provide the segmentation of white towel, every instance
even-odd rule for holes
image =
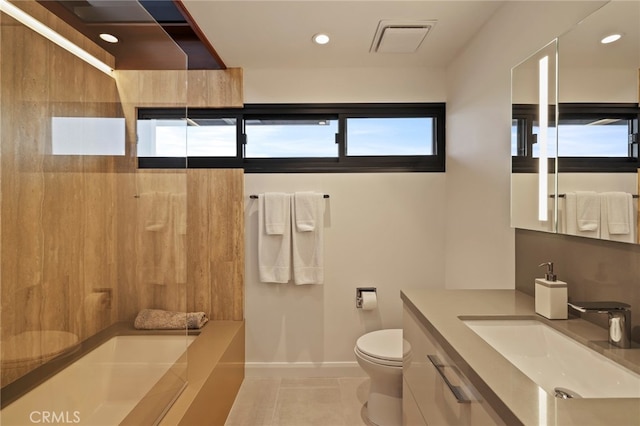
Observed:
[[[599,228],[600,218],[600,198],[596,192],[590,191],[576,191],[576,209],[578,230],[583,231],[595,231]]]
[[[186,193],[177,193],[170,196],[172,213],[174,213],[175,228],[177,235],[186,235],[187,231],[187,197]]]
[[[614,241],[627,242],[635,242],[634,219],[633,198],[631,194],[622,192],[606,192],[601,194],[601,211],[602,225],[601,238]]]
[[[300,232],[297,228],[293,230],[292,234],[293,248],[293,266],[294,280],[295,284],[322,284],[324,281],[323,241],[324,225],[324,203],[323,194],[315,193],[309,196],[309,208],[311,219],[314,223],[314,229]],[[294,205],[292,209],[292,221],[296,221],[297,210]]]
[[[285,231],[285,227],[289,225],[290,211],[290,194],[269,192],[264,194],[264,204],[265,226],[265,230],[268,235],[282,235]]]
[[[566,192],[564,199],[563,219],[564,223],[563,229],[565,233],[571,235],[575,235],[594,238],[599,238],[600,234],[600,227],[596,227],[596,229],[591,231],[583,231],[579,229],[578,224],[577,201],[577,193],[573,192]]]
[[[316,225],[317,205],[316,207],[317,194],[313,192],[295,192],[294,197],[295,218],[296,230],[299,232],[309,232],[314,230]]]
[[[259,219],[258,242],[258,256],[259,276],[261,282],[286,283],[290,280],[291,276],[291,195],[286,195],[287,207],[284,213],[284,218],[285,226],[282,234],[271,235],[267,234],[265,227],[265,197],[263,193],[258,196],[259,208],[258,215]]]
[[[170,205],[169,207],[170,193],[168,192],[147,192],[140,195],[140,213],[145,221],[144,224],[145,231],[160,231],[164,229],[168,223],[169,217]]]

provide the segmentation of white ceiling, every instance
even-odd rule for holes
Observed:
[[[183,0],[184,5],[227,66],[252,69],[305,68],[358,68],[377,67],[416,68],[445,68],[505,1],[452,0],[444,1],[420,0],[407,1],[361,0],[344,1],[326,0],[288,0],[282,1],[260,0]],[[415,53],[369,53],[371,44],[380,20],[437,20],[435,26]],[[319,46],[311,42],[313,35],[321,32],[329,34],[331,38],[329,45]]]
[[[640,1],[613,1],[608,3],[589,16],[565,34],[559,36],[559,48],[562,60],[561,66],[565,64],[571,67],[603,67],[629,69],[640,69]],[[604,45],[599,42],[602,38],[613,33],[623,34],[623,38],[612,44]]]

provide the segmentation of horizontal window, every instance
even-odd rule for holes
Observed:
[[[187,156],[206,157],[210,156],[219,157],[235,157],[237,153],[236,133],[237,120],[233,118],[209,119],[138,119],[138,157],[183,157]]]
[[[435,146],[434,141],[434,117],[393,117],[389,118],[347,118],[346,123],[347,156],[383,156],[398,155],[402,156],[425,155],[433,155]]]
[[[549,157],[557,157],[558,171],[585,172],[626,172],[631,171],[638,166],[638,118],[639,110],[637,104],[562,104],[558,106],[560,113],[557,123],[554,116],[549,118],[550,125],[548,139],[551,143],[548,149]],[[538,114],[536,105],[514,105],[513,109],[511,138],[512,168],[514,172],[536,172],[538,153]]]
[[[338,132],[338,119],[322,118],[299,117],[291,119],[269,119],[249,118],[245,119],[245,158],[311,158],[338,157],[338,150],[335,140],[335,136]]]
[[[184,109],[138,109],[138,163],[140,168],[162,168],[185,167],[205,168],[242,167],[247,172],[343,172],[426,171],[441,172],[445,170],[445,104],[441,103],[430,104],[305,104],[247,105],[241,109],[189,109],[186,118]]]
[[[52,155],[79,156],[125,156],[125,118],[99,117],[52,117],[51,127]]]

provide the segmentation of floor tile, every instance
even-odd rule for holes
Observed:
[[[275,410],[277,397],[281,382],[281,378],[245,378],[241,386],[238,394],[225,424],[225,426],[271,426]]]
[[[371,425],[366,419],[366,405],[369,389],[370,378],[366,377],[352,377],[339,379],[341,397],[343,408],[343,413],[346,425],[351,426]]]
[[[313,387],[297,388],[280,388],[276,405],[273,426],[341,426],[345,425],[340,393],[338,388]]]
[[[369,388],[369,377],[317,378],[248,378],[244,380],[230,413],[225,426],[373,426],[366,419],[366,404]]]

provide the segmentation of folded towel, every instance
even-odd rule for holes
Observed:
[[[286,194],[287,207],[284,213],[284,229],[282,234],[268,234],[266,230],[265,217],[265,194],[258,195],[258,220],[259,224],[258,235],[258,258],[259,276],[261,282],[286,283],[291,279],[291,196]]]
[[[293,266],[294,280],[295,284],[322,284],[324,280],[323,253],[324,202],[323,198],[323,194],[317,193],[309,195],[310,201],[310,216],[314,222],[314,229],[300,232],[297,228],[292,232],[293,256]],[[297,210],[292,208],[293,221],[297,221]]]
[[[607,192],[601,194],[601,207],[602,225],[601,238],[614,241],[627,242],[635,243],[635,216],[632,195],[624,192]]]
[[[577,194],[574,192],[567,192],[564,199],[564,205],[562,218],[563,222],[563,231],[567,234],[595,238],[600,238],[600,227],[596,227],[596,229],[591,231],[587,230],[584,231],[579,229],[578,224],[577,201]]]
[[[170,311],[154,309],[143,309],[137,316],[134,322],[134,328],[139,329],[199,329],[209,320],[204,312],[194,312],[190,313]]]
[[[600,221],[600,198],[596,192],[590,191],[576,191],[576,202],[577,226],[580,231],[594,231],[598,229]]]
[[[290,216],[290,195],[283,193],[264,193],[264,200],[265,230],[268,235],[283,235],[286,226],[290,226],[288,219]]]
[[[315,230],[317,209],[316,202],[318,194],[311,192],[296,192],[294,195],[295,220],[297,232],[307,232]]]

